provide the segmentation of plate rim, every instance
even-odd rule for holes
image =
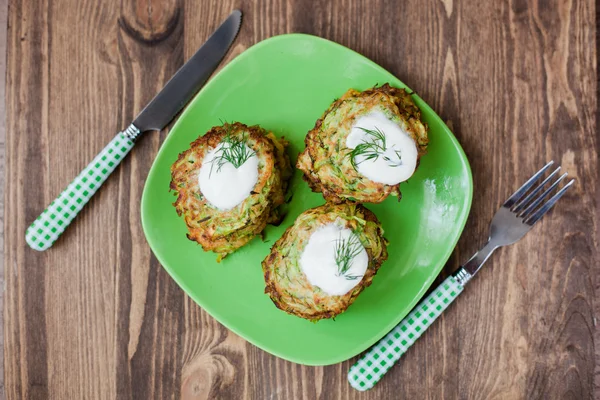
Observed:
[[[352,350],[347,350],[342,356],[314,359],[301,358],[284,354],[277,350],[273,349],[266,343],[257,341],[240,330],[232,326],[221,317],[219,312],[210,306],[206,306],[194,293],[186,283],[168,264],[164,258],[155,251],[148,232],[150,228],[149,216],[145,212],[150,190],[148,183],[152,178],[157,160],[164,150],[165,146],[172,138],[171,131],[175,130],[191,110],[192,106],[208,87],[213,84],[216,77],[245,58],[240,56],[249,51],[254,51],[278,41],[298,38],[322,42],[329,46],[337,47],[362,59],[380,72],[389,75],[402,84],[403,88],[413,90],[393,74],[375,62],[363,55],[343,45],[318,36],[302,33],[289,33],[269,37],[249,47],[224,66],[215,74],[187,104],[169,131],[164,141],[160,146],[149,170],[144,186],[140,203],[140,209],[142,228],[147,242],[152,252],[162,267],[184,292],[188,296],[200,307],[219,323],[253,345],[268,353],[288,361],[303,365],[314,366],[333,365],[351,359],[369,348],[377,342],[404,318],[419,302],[438,277],[452,254],[461,236],[469,216],[472,205],[473,189],[473,178],[469,161],[462,147],[452,131],[435,111],[414,91],[413,96],[417,97],[421,103],[420,108],[426,108],[430,111],[430,115],[445,128],[450,139],[460,155],[460,160],[468,179],[465,207],[461,217],[460,223],[455,225],[457,229],[446,254],[438,259],[438,266],[435,270],[423,283],[417,294],[409,304],[404,315],[398,313],[399,317],[393,319],[382,329],[380,334],[375,335]]]

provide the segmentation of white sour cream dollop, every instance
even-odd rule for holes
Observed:
[[[344,295],[360,283],[368,267],[368,254],[358,239],[351,230],[336,223],[331,223],[321,227],[312,233],[307,244],[300,257],[300,266],[311,285],[318,287],[329,295]],[[357,245],[355,255],[351,260],[350,267],[343,275],[339,273],[339,269],[336,260],[336,245],[339,246],[340,240],[345,241],[351,240],[351,235]]]
[[[367,159],[362,155],[357,155],[354,160],[359,173],[372,181],[385,184],[392,185],[405,181],[412,176],[416,167],[418,154],[416,144],[406,131],[396,123],[390,120],[380,111],[375,111],[356,120],[346,140],[346,146],[351,149],[356,148],[360,143],[373,142],[374,138],[364,130],[379,131],[385,136],[386,151],[375,159]]]
[[[221,210],[229,210],[235,207],[244,201],[250,194],[258,180],[258,158],[255,153],[250,157],[238,168],[228,162],[224,163],[219,170],[216,159],[224,146],[229,144],[221,143],[211,150],[205,155],[199,175],[199,184],[200,190],[208,202],[215,207]],[[252,153],[251,149],[247,148],[248,153]]]

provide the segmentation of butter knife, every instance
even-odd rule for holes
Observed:
[[[26,241],[31,248],[40,251],[50,248],[103,183],[133,147],[138,136],[146,131],[163,129],[202,87],[219,64],[235,39],[241,25],[242,13],[235,9],[229,16],[202,46],[177,72],[125,130],[117,134],[110,142],[41,214],[26,231]]]

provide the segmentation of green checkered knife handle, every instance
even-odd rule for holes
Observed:
[[[122,160],[134,145],[134,140],[140,132],[134,125],[130,125],[126,130],[117,134],[112,140],[94,159],[41,214],[26,231],[26,240],[30,247],[39,251],[43,251],[51,247],[57,239]]]
[[[418,305],[411,312],[406,318],[361,357],[349,370],[348,379],[352,387],[360,391],[371,389],[408,349],[441,314],[458,295],[465,289],[454,276],[450,276],[437,288]]]

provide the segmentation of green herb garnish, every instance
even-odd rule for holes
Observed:
[[[361,275],[349,275],[347,274],[352,264],[352,260],[362,252],[362,244],[356,235],[352,234],[346,239],[342,238],[341,233],[336,241],[334,249],[335,253],[335,260],[338,268],[337,275],[338,277],[343,276],[348,280],[355,280],[363,276]]]
[[[217,172],[219,172],[225,164],[229,163],[233,165],[236,169],[240,167],[253,156],[255,155],[255,152],[246,145],[246,137],[239,138],[232,136],[228,129],[228,131],[221,142],[222,145],[219,150],[211,162],[211,168],[209,176],[212,174],[213,169],[216,163],[217,168]]]
[[[384,154],[388,149],[385,135],[379,128],[375,127],[375,130],[368,129],[361,127],[358,128],[362,130],[368,135],[369,135],[371,140],[363,142],[356,146],[349,154],[350,159],[353,167],[357,171],[357,166],[361,163],[368,160],[376,160],[381,157],[392,167],[397,167],[402,165],[400,151],[394,150],[397,160],[393,160]],[[355,161],[358,156],[363,156],[362,160],[358,162]]]

